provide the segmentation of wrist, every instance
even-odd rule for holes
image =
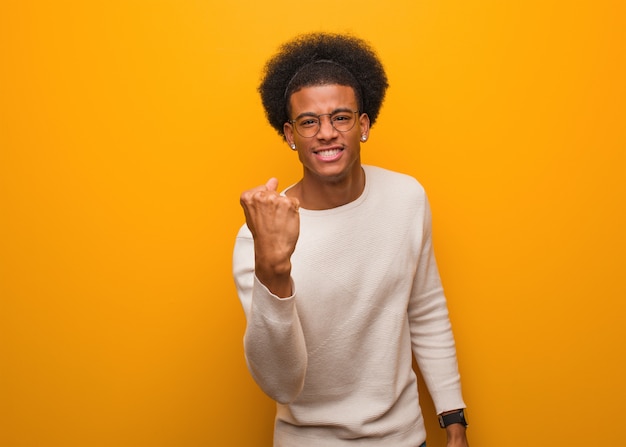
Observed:
[[[446,434],[449,440],[461,439],[466,437],[466,433],[467,427],[459,423],[455,423],[446,427]]]
[[[291,271],[291,266],[290,253],[270,252],[260,250],[255,248],[255,270],[256,272],[266,276],[289,276]]]
[[[274,295],[280,298],[286,298],[291,296],[293,292],[290,271],[291,273],[291,263],[288,261],[285,265],[277,266],[275,265],[268,268],[268,266],[264,264],[258,265],[255,268],[255,274],[260,282]]]
[[[460,409],[444,412],[438,415],[439,423],[441,428],[447,428],[451,426],[456,425],[466,428],[468,424],[465,417],[465,409]]]
[[[254,243],[255,265],[255,270],[263,272],[272,275],[289,275],[291,270],[291,256],[294,249],[289,249],[279,244],[269,247],[255,239]]]

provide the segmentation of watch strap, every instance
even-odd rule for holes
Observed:
[[[465,427],[467,427],[467,422],[465,418],[465,413],[464,409],[456,411],[447,414],[438,416],[440,428],[445,428],[450,425],[457,423],[461,424]]]

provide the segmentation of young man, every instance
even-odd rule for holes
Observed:
[[[259,89],[269,122],[297,154],[303,167],[303,179],[280,194],[275,179],[240,195],[246,220],[237,237],[233,260],[234,277],[247,320],[244,345],[249,370],[261,389],[278,402],[273,445],[292,447],[376,446],[417,447],[424,444],[426,436],[412,364],[414,354],[448,436],[448,446],[467,446],[464,409],[454,343],[445,299],[433,253],[430,210],[423,187],[409,176],[361,164],[360,145],[366,141],[380,110],[388,83],[382,64],[366,43],[354,37],[330,34],[308,34],[288,43],[268,62]]]

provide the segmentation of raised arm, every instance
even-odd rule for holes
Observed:
[[[294,286],[291,277],[291,259],[299,234],[298,201],[276,193],[277,179],[270,179],[266,184],[245,192],[241,196],[241,202],[246,218],[247,228],[243,228],[238,236],[233,257],[233,271],[240,299],[246,314],[247,325],[244,340],[245,355],[251,374],[264,392],[279,403],[286,403],[295,399],[302,389],[306,372],[307,358],[305,342],[297,312]]]

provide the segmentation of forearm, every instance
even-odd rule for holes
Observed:
[[[246,330],[244,338],[245,355],[250,373],[263,391],[271,398],[282,403],[291,401],[297,397],[303,386],[307,363],[306,345],[295,303],[294,288],[290,277],[283,278],[289,291],[285,293],[272,293],[277,287],[263,284],[259,277],[257,262],[259,257],[259,252],[255,250],[255,243],[247,225],[243,225],[238,233],[233,253],[233,274],[239,297],[246,316]]]
[[[293,401],[298,395],[303,387],[307,364],[307,355],[304,337],[295,305],[295,297],[288,297],[281,299],[270,293],[268,289],[257,280],[255,280],[251,310],[248,316],[246,332],[244,339],[245,354],[251,374],[264,392],[273,399],[281,403],[287,403]]]
[[[422,303],[414,303],[415,307],[410,309],[411,325],[411,332],[414,354],[423,377],[435,404],[438,413],[464,407],[461,391],[460,377],[458,368],[455,343],[442,290],[435,289],[434,293],[425,298]]]

